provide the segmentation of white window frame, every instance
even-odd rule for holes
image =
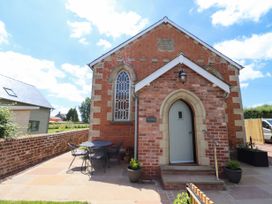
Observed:
[[[115,85],[114,98],[114,102],[113,106],[114,104],[113,113],[113,121],[120,122],[125,122],[130,121],[130,109],[131,93],[131,80],[129,72],[128,72],[124,70],[121,71],[117,73],[119,74],[117,74],[114,82],[115,83],[114,87]],[[129,80],[128,93],[129,94],[128,99],[128,117],[129,118],[125,119],[116,118],[116,101],[117,85],[117,80],[120,74],[123,73],[123,72],[127,74]]]

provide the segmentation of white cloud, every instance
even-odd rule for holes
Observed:
[[[104,39],[99,39],[99,40],[96,45],[103,47],[104,50],[108,49],[112,47],[112,44],[108,41]]]
[[[85,36],[89,34],[90,34],[91,30],[91,24],[88,22],[87,21],[83,22],[75,21],[76,22],[67,21],[68,26],[70,27],[71,31],[70,37],[73,38],[79,39],[79,42],[82,44],[88,44],[87,40],[83,37]]]
[[[50,116],[53,117],[59,113],[59,112],[65,114],[66,114],[71,107],[67,107],[58,105],[56,104],[52,104],[52,105],[54,108],[55,109],[51,111]]]
[[[242,83],[241,81],[240,86],[242,88],[247,88],[249,84],[250,83]]]
[[[90,1],[92,0],[68,0],[66,3],[66,9],[72,12],[81,18],[88,21],[91,25],[96,27],[101,34],[108,36],[115,37],[113,38],[119,37],[122,35],[126,35],[130,36],[135,34],[144,28],[148,21],[147,19],[142,17],[137,13],[133,11],[126,11],[122,10],[119,6],[119,2],[116,0]]]
[[[247,81],[252,80],[259,78],[265,77],[265,76],[260,70],[256,70],[257,65],[254,63],[251,64],[247,65],[246,64],[245,68],[240,71],[240,80],[242,83]]]
[[[7,51],[5,52],[0,52],[0,73],[6,76],[10,76],[11,77],[36,86],[37,88],[45,90],[48,92],[48,95],[56,98],[60,98],[68,100],[72,102],[82,102],[86,96],[90,95],[91,91],[91,73],[88,73],[88,69],[87,66],[82,67],[75,65],[69,65],[75,67],[73,73],[61,68],[67,66],[64,63],[60,68],[56,67],[55,62],[48,60],[35,58],[31,56],[18,53],[11,51]],[[70,78],[73,80],[66,80]]]
[[[84,45],[88,45],[89,43],[86,38],[80,38],[79,40],[79,44],[80,43]]]
[[[252,36],[248,37],[243,36],[241,39],[236,39],[224,41],[216,44],[213,46],[221,52],[232,58],[237,60],[241,59],[262,60],[268,60],[272,59],[272,32],[267,32],[269,33],[259,34],[253,34]]]
[[[6,44],[8,43],[8,39],[9,35],[5,27],[5,26],[4,22],[0,21],[0,44]]]
[[[250,21],[258,22],[260,18],[264,15],[270,10],[272,9],[272,0],[258,0],[260,1],[252,0],[195,0],[195,1],[198,6],[198,11],[200,12],[207,9],[214,8],[214,6],[217,10],[212,14],[212,24],[217,25],[215,24],[219,24],[225,26],[229,26],[236,23],[247,20]]]
[[[272,73],[263,73],[261,69],[267,64],[264,63],[268,60],[272,60],[272,32],[261,34],[254,34],[249,37],[242,36],[244,37],[237,39],[228,40],[215,44],[214,47],[221,52],[242,64],[245,68],[241,70],[240,75],[241,87],[244,88],[249,85],[248,81],[253,80],[260,78],[266,77],[270,77]]]
[[[67,21],[67,23],[71,29],[72,31],[71,35],[70,36],[70,37],[75,38],[80,38],[85,35],[89,34],[91,31],[91,26],[89,22],[73,22]]]
[[[82,67],[78,65],[68,64],[70,63],[66,63],[61,65],[61,69],[70,75],[74,82],[80,88],[83,93],[90,97],[91,93],[91,86],[92,74],[89,67],[85,66]],[[82,99],[81,101],[83,101]]]
[[[250,81],[261,78],[270,77],[272,76],[271,73],[267,72],[267,73],[262,72],[261,69],[263,65],[261,62],[257,61],[255,62],[251,62],[253,63],[243,65],[243,63],[239,63],[245,67],[240,71],[240,76],[239,76],[241,88],[245,88],[249,86],[249,81]]]

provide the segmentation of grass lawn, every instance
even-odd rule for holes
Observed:
[[[70,201],[68,202],[62,202],[46,201],[12,201],[4,200],[0,200],[0,204],[87,204],[87,202]]]
[[[89,128],[89,124],[87,123],[83,123],[77,122],[79,123],[75,123],[68,121],[69,122],[65,121],[67,122],[50,123],[49,124],[48,129],[48,133],[54,133],[67,131],[76,130],[81,130],[87,128]]]

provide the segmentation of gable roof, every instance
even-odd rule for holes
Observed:
[[[51,109],[53,108],[52,106],[38,90],[35,86],[7,77],[0,74],[0,99],[3,99],[18,102],[36,106],[43,107]]]
[[[156,79],[180,63],[180,64],[184,64],[193,70],[197,73],[205,78],[209,81],[228,93],[230,93],[230,86],[226,83],[213,75],[184,56],[180,55],[174,59],[163,66],[142,80],[135,84],[135,92],[139,91],[140,90],[144,87],[148,85]]]
[[[194,35],[187,31],[183,28],[173,22],[166,17],[165,17],[154,24],[150,26],[144,30],[140,32],[134,36],[127,40],[122,43],[109,51],[101,56],[97,58],[88,64],[88,66],[92,69],[93,66],[104,59],[120,49],[124,47],[131,42],[142,36],[151,30],[160,25],[163,23],[168,23],[180,31],[184,33],[188,36],[192,38],[208,49],[224,59],[234,66],[238,69],[242,69],[244,67],[243,66],[234,61],[220,52],[218,51],[214,48],[198,38]]]

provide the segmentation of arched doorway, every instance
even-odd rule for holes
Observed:
[[[160,112],[161,122],[160,127],[162,138],[160,141],[160,145],[162,152],[159,158],[160,165],[167,165],[170,163],[169,134],[169,111],[173,104],[178,100],[186,101],[187,104],[190,104],[190,107],[193,112],[194,117],[194,128],[195,150],[195,163],[199,165],[210,165],[210,161],[208,156],[206,154],[208,147],[208,143],[205,138],[206,126],[205,122],[206,120],[206,112],[203,104],[197,95],[187,90],[179,89],[172,92],[167,96],[165,98],[161,105]]]
[[[191,163],[195,162],[194,155],[194,149],[193,126],[193,115],[191,110],[189,106],[185,102],[181,100],[176,100],[172,105],[169,111],[169,150],[170,162],[171,164],[180,163]]]

